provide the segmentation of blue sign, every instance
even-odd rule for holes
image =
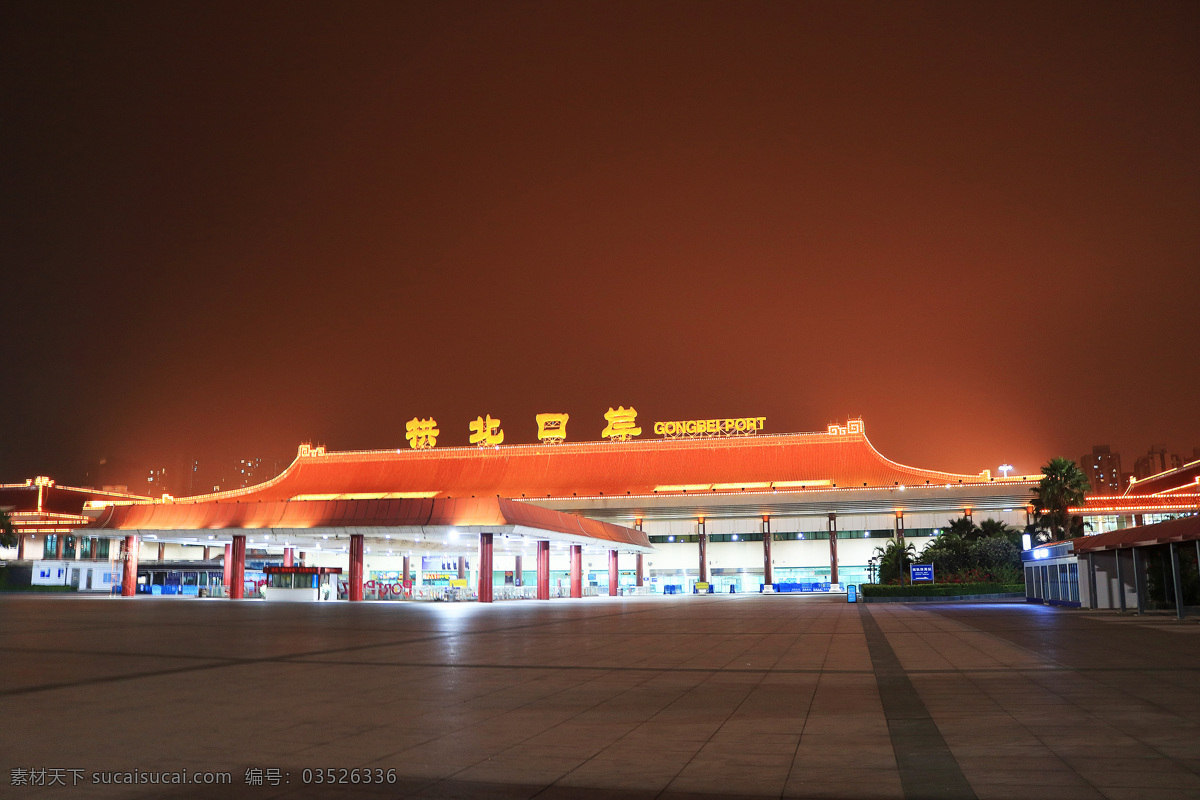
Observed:
[[[847,595],[849,603],[857,603],[857,589],[856,585],[847,585]]]
[[[911,574],[911,580],[913,583],[922,582],[934,583],[934,566],[931,564],[910,564]]]

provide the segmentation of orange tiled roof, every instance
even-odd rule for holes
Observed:
[[[373,527],[476,526],[494,527],[517,526],[648,548],[648,539],[641,531],[510,500],[492,497],[471,499],[308,500],[245,502],[154,503],[108,507],[89,529],[132,531],[146,530],[165,531],[232,529],[248,531],[267,529],[309,529],[327,527],[369,528]]]
[[[968,475],[914,468],[892,462],[877,452],[863,433],[806,433],[722,438],[502,446],[493,448],[450,448],[332,452],[303,446],[299,456],[280,476],[257,486],[177,501],[317,499],[351,495],[400,495],[444,498],[485,497],[527,498],[668,493],[690,491],[738,491],[742,488],[804,488],[975,483],[991,481],[989,475]]]

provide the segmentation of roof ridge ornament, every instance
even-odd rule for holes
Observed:
[[[835,423],[828,426],[828,435],[865,435],[865,428],[863,419],[860,417],[848,419],[846,425],[840,426]]]

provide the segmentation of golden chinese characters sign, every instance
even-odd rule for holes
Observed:
[[[566,426],[570,416],[566,413],[543,413],[535,415],[538,428],[538,440],[554,443],[564,442],[566,438]]]
[[[492,446],[501,444],[504,440],[504,432],[500,427],[501,421],[487,415],[485,420],[482,416],[473,421],[469,425],[471,432],[469,443],[481,446]]]
[[[765,417],[751,417],[749,418],[734,418],[658,422],[654,424],[654,433],[668,438],[751,435],[765,427]]]
[[[412,449],[428,449],[436,446],[436,440],[440,432],[435,419],[419,419],[415,417],[406,423],[406,436]]]
[[[607,438],[613,441],[628,441],[630,438],[641,434],[641,428],[635,425],[637,411],[633,407],[627,408],[619,407],[615,410],[610,407],[604,416],[608,423],[601,433],[602,438]]]

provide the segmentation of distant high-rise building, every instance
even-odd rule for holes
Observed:
[[[1183,464],[1180,456],[1176,454],[1171,454],[1167,452],[1165,445],[1153,445],[1149,450],[1147,454],[1138,458],[1134,466],[1134,476],[1139,480],[1172,469],[1178,468]]]
[[[1093,494],[1102,495],[1111,495],[1120,494],[1124,489],[1125,482],[1122,474],[1120,454],[1111,452],[1109,445],[1094,445],[1091,454],[1082,456],[1076,461],[1087,477]]]

